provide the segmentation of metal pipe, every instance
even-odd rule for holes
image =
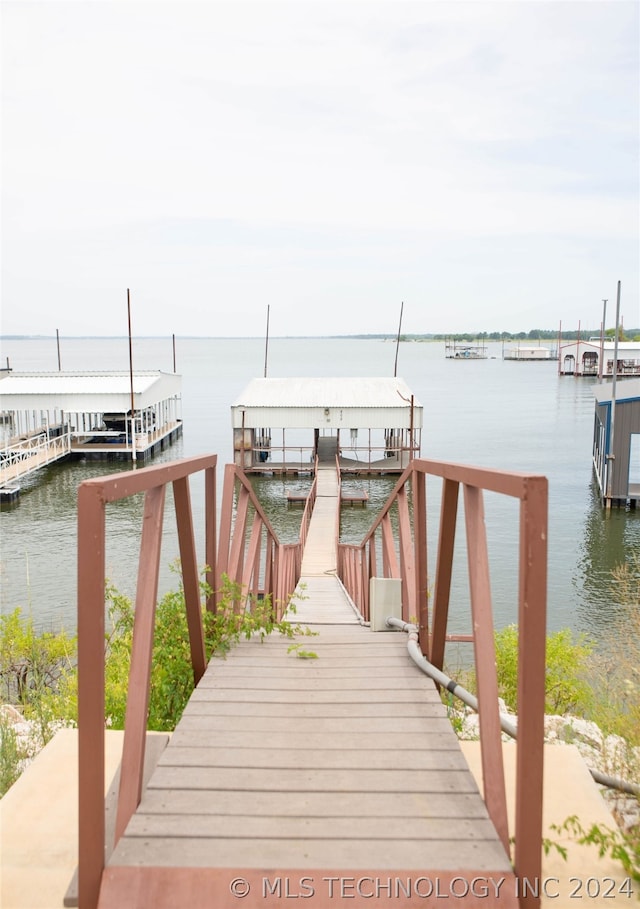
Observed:
[[[477,712],[479,707],[477,698],[428,661],[421,652],[418,642],[418,628],[414,624],[408,623],[394,617],[387,617],[386,623],[389,628],[396,628],[409,634],[408,653],[419,668],[436,682]],[[628,793],[637,797],[640,796],[640,785],[607,775],[595,769],[588,768],[594,781],[604,786]],[[502,731],[511,737],[517,740],[517,725],[504,715],[500,713],[500,723]]]
[[[394,377],[397,377],[398,356],[401,332],[403,309],[404,304],[402,300],[401,304],[400,315],[398,329],[396,345],[395,361],[394,366]]]
[[[131,441],[132,459],[135,467],[136,457],[135,434],[135,407],[134,388],[133,367],[132,344],[131,317],[130,292],[128,288],[127,290],[128,335],[129,343],[129,362],[130,384],[131,414]]]

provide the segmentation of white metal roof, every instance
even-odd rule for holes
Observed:
[[[46,410],[54,407],[71,412],[126,412],[131,407],[131,379],[129,372],[55,372],[35,373],[10,373],[0,379],[0,391],[1,407],[6,410],[42,409]],[[180,394],[182,376],[155,371],[139,371],[133,373],[133,393],[136,407],[146,407]]]
[[[292,377],[288,378],[256,378],[250,382],[232,405],[233,426],[256,426],[261,425],[294,426],[341,425],[379,427],[409,425],[412,400],[412,392],[402,378],[372,377],[365,378],[339,377]],[[413,404],[413,424],[416,428],[422,425],[422,406],[414,397]]]
[[[561,350],[565,351],[571,348],[584,347],[588,347],[598,351],[602,348],[605,353],[613,353],[615,349],[615,340],[605,339],[603,343],[598,340],[591,338],[588,340],[575,340],[562,344]],[[640,355],[640,342],[634,341],[620,341],[618,344],[618,351],[620,358],[624,358],[624,354],[631,354]]]
[[[616,402],[634,399],[640,399],[640,379],[623,379],[616,382]],[[612,400],[612,396],[613,382],[609,382],[593,386],[593,393],[598,403],[604,403]]]

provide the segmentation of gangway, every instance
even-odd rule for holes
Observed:
[[[295,641],[275,635],[243,641],[224,658],[212,657],[144,790],[142,784],[140,725],[130,761],[125,743],[115,848],[102,869],[104,844],[90,806],[98,806],[98,786],[87,796],[82,786],[101,772],[95,744],[96,717],[83,732],[83,710],[87,713],[91,695],[80,691],[80,909],[140,907],[207,909],[211,907],[285,907],[293,897],[320,908],[344,898],[353,906],[437,906],[445,894],[458,899],[465,886],[464,907],[487,906],[487,890],[471,883],[485,880],[495,906],[539,906],[537,898],[520,899],[506,829],[497,829],[464,759],[436,687],[408,658],[404,633],[395,631],[373,632],[337,577],[337,532],[341,492],[335,471],[320,468],[294,602],[296,620],[311,633]],[[181,466],[138,470],[124,494],[141,491],[147,473],[150,490],[173,481],[177,510],[189,514]],[[181,533],[181,553],[187,557],[187,608],[195,569],[189,533]],[[98,642],[101,630],[85,624],[79,629],[81,661],[86,664],[90,652],[82,634]],[[220,542],[227,565],[235,558],[246,578],[248,563],[239,556],[235,540],[227,547]],[[159,540],[162,523],[153,493],[146,516]],[[104,480],[87,481],[84,504],[97,497]],[[156,552],[149,538],[141,546],[142,573],[150,569],[145,553]],[[116,475],[103,498],[110,501],[126,475]],[[125,768],[137,767],[133,782],[124,782]],[[236,523],[244,526],[244,506],[239,499]],[[87,583],[97,593],[100,579],[86,576]],[[90,592],[80,576],[79,597]],[[95,679],[96,666],[84,670]],[[256,501],[256,522],[263,519]]]
[[[39,469],[69,456],[71,449],[70,434],[68,430],[53,436],[46,428],[39,432],[23,438],[11,440],[0,452],[0,490],[7,490],[19,479],[29,475]]]

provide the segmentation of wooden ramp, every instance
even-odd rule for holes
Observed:
[[[289,639],[274,636],[242,642],[225,659],[214,658],[193,695],[142,797],[141,803],[105,868],[99,905],[104,909],[153,906],[162,909],[285,907],[295,898],[320,909],[344,899],[351,906],[441,906],[449,898],[466,907],[517,906],[516,891],[511,865],[492,824],[433,683],[408,659],[405,634],[397,632],[375,633],[363,626],[335,574],[335,536],[338,490],[327,473],[320,485],[304,558],[296,617],[314,634],[296,638],[294,651]]]

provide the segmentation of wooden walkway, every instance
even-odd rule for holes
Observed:
[[[43,437],[43,441],[32,448],[27,447],[25,442],[11,446],[4,450],[5,461],[0,468],[0,488],[7,488],[17,480],[26,476],[43,467],[68,457],[70,453],[70,449],[64,437],[47,439]]]
[[[291,641],[279,636],[242,642],[224,659],[214,657],[192,697],[143,794],[141,802],[105,869],[99,906],[103,909],[152,906],[162,909],[285,907],[296,897],[319,909],[345,898],[350,906],[440,906],[446,893],[464,907],[517,906],[512,868],[488,815],[433,683],[408,658],[404,633],[374,633],[362,625],[336,574],[337,481],[333,470],[322,470],[305,552],[296,616],[314,635],[297,637],[298,650],[290,651]],[[491,897],[472,881],[487,880]]]

